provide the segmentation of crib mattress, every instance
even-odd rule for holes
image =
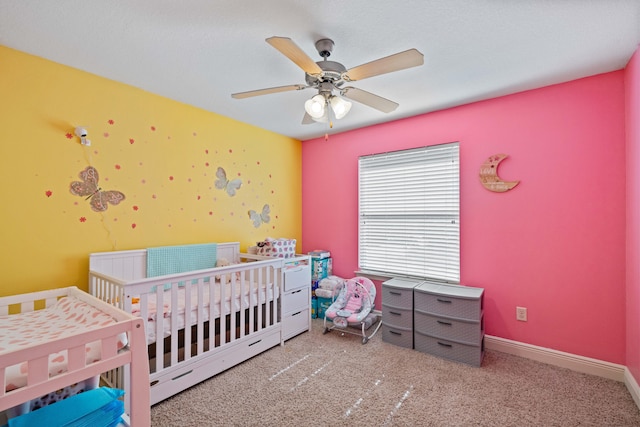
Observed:
[[[279,288],[270,284],[258,286],[257,284],[244,283],[242,286],[238,283],[232,286],[230,282],[223,285],[215,282],[213,298],[210,298],[210,285],[202,286],[202,318],[203,322],[220,317],[222,311],[224,315],[237,312],[242,308],[254,307],[259,304],[274,300],[274,293],[279,296]],[[175,312],[178,329],[184,329],[185,325],[191,326],[197,324],[198,318],[198,303],[199,299],[197,286],[192,286],[190,292],[190,304],[187,310],[186,287],[179,287],[177,294],[177,308]],[[156,342],[157,330],[157,311],[156,294],[148,294],[146,314],[147,322],[146,334],[147,338],[147,345]],[[162,294],[163,310],[162,323],[163,339],[171,335],[171,319],[174,309],[171,302],[171,290],[164,290]],[[139,298],[135,298],[131,311],[134,316],[142,317],[142,309]],[[221,286],[224,286],[224,303],[221,305]],[[213,310],[210,309],[213,301]],[[233,308],[231,304],[233,299]]]
[[[45,309],[10,315],[0,316],[0,353],[8,353],[24,347],[36,344],[43,344],[52,340],[69,336],[77,333],[100,328],[117,322],[112,317],[93,306],[79,299],[70,296],[61,298],[53,305]],[[5,372],[7,392],[27,385],[27,361],[7,368]],[[49,374],[50,378],[67,371],[67,350],[49,355]],[[100,340],[86,345],[86,363],[88,364],[101,360],[101,345]],[[122,348],[127,345],[127,338],[125,333],[119,337],[118,348]]]

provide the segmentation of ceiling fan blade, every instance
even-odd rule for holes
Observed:
[[[395,110],[400,105],[397,103],[363,90],[352,87],[346,87],[341,90],[341,95],[347,98],[363,104],[385,113],[389,113]]]
[[[232,94],[231,96],[236,99],[242,99],[257,96],[265,95],[269,94],[289,91],[306,89],[308,86],[298,84],[296,85],[292,85],[276,87],[237,93]]]
[[[346,81],[355,81],[387,73],[422,65],[424,64],[424,55],[414,48],[406,51],[375,60],[371,62],[354,67],[343,73],[342,78]]]
[[[289,38],[283,37],[278,37],[274,36],[266,39],[267,43],[271,45],[292,61],[308,74],[318,74],[322,73],[322,69],[301,49]]]
[[[309,124],[316,123],[309,114],[305,112],[305,114],[301,123],[302,124],[304,125]]]

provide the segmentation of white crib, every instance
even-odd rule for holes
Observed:
[[[280,307],[280,299],[282,294],[285,260],[241,253],[237,242],[217,244],[217,257],[237,263],[232,265],[151,278],[146,277],[146,249],[90,254],[90,292],[97,297],[141,318],[144,323],[150,361],[150,376],[151,404],[157,403],[177,393],[283,342]],[[122,380],[121,371],[106,378],[116,386]],[[287,264],[295,262],[288,258]]]

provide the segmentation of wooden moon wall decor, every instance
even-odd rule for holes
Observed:
[[[503,181],[499,176],[497,170],[500,163],[508,156],[505,154],[497,154],[488,158],[481,166],[479,175],[482,185],[487,189],[494,192],[505,192],[510,190],[519,184],[520,181]]]

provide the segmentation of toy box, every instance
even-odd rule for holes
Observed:
[[[317,281],[321,280],[332,274],[332,258],[322,258],[324,259],[316,258],[311,258],[312,268],[312,280]]]

